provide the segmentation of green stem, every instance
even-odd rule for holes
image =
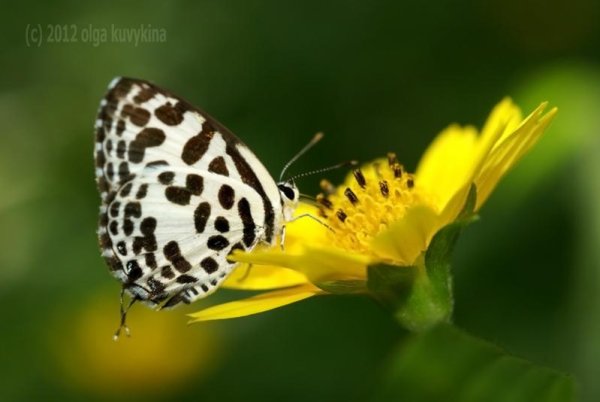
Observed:
[[[442,322],[449,322],[451,318],[453,302],[449,284],[450,280],[448,267],[440,267],[445,272],[433,272],[425,266],[425,259],[421,258],[415,266],[409,267],[379,266],[369,268],[369,288],[373,297],[385,307],[391,310],[396,320],[404,327],[412,331],[420,332]]]

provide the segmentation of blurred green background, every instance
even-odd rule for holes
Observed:
[[[600,3],[593,0],[462,2],[442,0],[427,2],[304,1],[300,2],[226,0],[217,2],[20,2],[3,7],[0,36],[0,314],[0,401],[58,400],[311,401],[364,401],[374,392],[391,353],[409,337],[373,301],[358,297],[320,297],[254,317],[187,327],[185,314],[233,295],[226,290],[189,308],[167,313],[150,312],[139,306],[131,313],[132,338],[115,343],[110,339],[118,323],[118,283],[110,277],[100,256],[95,235],[99,198],[95,189],[92,158],[94,113],[109,81],[117,74],[147,79],[169,89],[210,112],[245,141],[274,173],[317,131],[325,131],[325,140],[294,167],[299,172],[354,158],[365,162],[393,150],[411,171],[430,140],[450,122],[481,124],[494,104],[508,94],[527,112],[544,99],[559,107],[559,114],[538,147],[502,182],[481,215],[460,240],[454,262],[456,297],[455,323],[468,332],[491,341],[515,355],[574,375],[582,402],[600,400],[600,165]],[[166,40],[141,43],[113,41],[111,28],[164,30]],[[48,43],[49,24],[76,28],[78,42]],[[108,29],[108,37],[99,43],[83,41],[83,31]],[[319,176],[300,182],[303,193],[317,194]],[[30,36],[37,25],[43,29],[40,43]],[[343,171],[326,176],[334,182],[341,180]]]

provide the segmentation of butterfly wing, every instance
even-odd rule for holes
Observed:
[[[262,164],[241,141],[208,115],[185,101],[145,81],[121,78],[111,82],[108,93],[102,101],[96,125],[96,178],[102,200],[99,228],[99,237],[103,255],[107,261],[111,271],[134,297],[155,304],[170,298],[164,306],[171,306],[181,302],[190,302],[213,291],[235,266],[226,256],[238,247],[248,251],[260,241],[271,242],[280,225],[281,205],[277,186]]]

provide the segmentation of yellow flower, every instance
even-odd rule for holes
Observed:
[[[494,108],[480,133],[472,126],[451,125],[439,134],[422,157],[414,174],[407,173],[394,154],[365,165],[349,173],[343,184],[337,187],[324,183],[325,194],[317,196],[318,206],[302,204],[296,212],[296,216],[308,213],[320,219],[326,226],[312,219],[300,219],[289,224],[286,228],[285,251],[277,247],[257,249],[251,253],[238,253],[232,258],[243,263],[224,284],[230,288],[250,290],[274,290],[250,298],[219,305],[191,314],[192,322],[239,317],[274,309],[318,294],[359,292],[366,289],[367,267],[382,264],[390,266],[407,267],[417,266],[435,234],[459,218],[472,186],[477,190],[473,213],[479,210],[504,174],[536,143],[556,113],[556,107],[544,114],[546,103],[542,104],[523,120],[519,108],[509,99],[505,99]]]
[[[141,309],[129,317],[130,324],[135,328],[131,337],[122,336],[115,342],[112,337],[116,326],[115,314],[118,310],[118,302],[112,293],[102,293],[93,296],[73,315],[72,309],[57,321],[58,330],[53,332],[51,346],[55,352],[61,381],[66,381],[66,386],[97,395],[99,399],[109,399],[125,395],[142,395],[146,397],[154,397],[171,394],[192,380],[196,382],[205,377],[218,363],[222,346],[220,338],[213,328],[201,327],[193,332],[181,325],[181,315],[174,311],[162,311],[158,314],[148,309]]]

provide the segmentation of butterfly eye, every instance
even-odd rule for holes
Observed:
[[[279,184],[278,187],[281,193],[283,193],[285,197],[289,200],[294,200],[296,196],[294,189],[289,186],[286,184]]]

